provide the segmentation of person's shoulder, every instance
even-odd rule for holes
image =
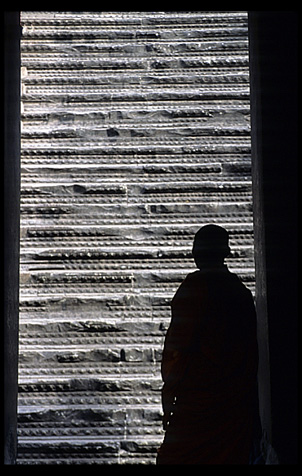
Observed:
[[[206,278],[204,274],[199,270],[195,270],[195,271],[189,273],[186,277],[183,283],[186,286],[192,287],[192,286],[196,287],[197,286],[199,287],[206,283]]]
[[[230,271],[228,273],[229,278],[233,283],[236,286],[240,289],[241,289],[243,293],[247,294],[251,294],[251,292],[245,285],[240,277],[236,274]]]
[[[185,280],[189,281],[193,281],[200,280],[202,276],[202,274],[200,270],[196,270],[192,272],[191,272],[186,276]]]

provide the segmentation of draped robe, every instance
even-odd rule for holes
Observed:
[[[162,359],[162,376],[164,383],[162,391],[165,436],[163,443],[158,451],[157,464],[248,464],[249,454],[252,442],[257,396],[257,377],[258,355],[256,328],[256,317],[252,294],[241,282],[238,277],[224,266],[216,269],[192,272],[188,275],[177,291],[172,301],[172,319],[166,335]]]

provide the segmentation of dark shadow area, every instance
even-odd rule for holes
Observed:
[[[259,402],[262,421],[281,464],[297,464],[297,321],[298,315],[297,283],[298,203],[298,169],[297,165],[298,113],[298,100],[297,96],[298,76],[298,11],[251,11],[249,15],[252,151],[252,167],[254,214],[256,280],[256,302],[259,338]]]
[[[18,335],[19,291],[19,247],[20,187],[20,45],[21,31],[19,19],[19,12],[4,12],[3,18],[4,44],[3,54],[4,66],[4,112],[3,116],[4,122],[4,163],[3,186],[3,236],[3,285],[4,291],[3,312],[3,325],[4,403],[4,464],[12,464],[16,463],[17,447],[17,408],[18,362]]]
[[[224,258],[229,254],[228,233],[224,228],[213,225],[207,225],[200,229],[195,236],[193,247],[193,256],[199,270],[189,274],[178,289],[172,301],[172,319],[166,335],[162,360],[162,375],[164,383],[162,394],[164,417],[165,438],[158,455],[158,464],[248,464],[253,440],[261,436],[258,414],[257,375],[258,360],[256,314],[252,295],[236,275],[230,272],[224,262]]]

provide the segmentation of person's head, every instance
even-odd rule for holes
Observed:
[[[230,251],[229,244],[228,245],[229,237],[228,232],[222,227],[215,225],[206,225],[198,230],[194,238],[192,253],[196,264],[199,269],[205,266],[218,266],[223,264],[225,258],[229,255]]]

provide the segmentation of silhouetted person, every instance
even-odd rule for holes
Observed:
[[[188,275],[178,289],[172,301],[172,319],[166,335],[162,359],[162,375],[164,383],[162,391],[162,400],[164,416],[163,424],[166,431],[164,441],[158,452],[157,464],[248,464],[252,443],[254,419],[258,401],[257,392],[257,376],[258,356],[255,309],[251,292],[244,286],[236,275],[230,272],[224,262],[224,258],[229,254],[228,233],[224,228],[213,225],[208,225],[203,227],[196,233],[193,246],[193,254],[198,270]]]

